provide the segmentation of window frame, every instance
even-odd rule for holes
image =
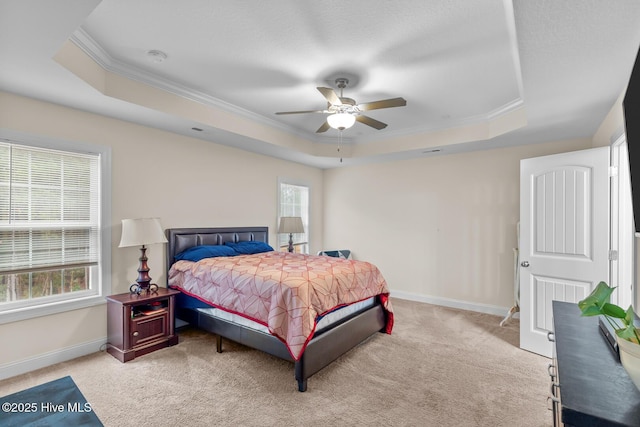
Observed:
[[[0,129],[0,141],[19,145],[85,154],[99,154],[100,158],[99,162],[101,175],[100,180],[100,237],[101,241],[96,290],[87,295],[84,291],[81,295],[65,294],[71,297],[64,297],[48,298],[44,301],[33,300],[33,304],[20,304],[16,307],[6,308],[0,308],[0,324],[8,323],[75,310],[89,307],[106,303],[105,296],[111,294],[111,175],[111,147],[76,141],[63,140],[13,131],[5,129]]]
[[[277,184],[277,214],[276,237],[276,250],[281,251],[280,240],[280,234],[277,232],[281,217],[284,216],[281,211],[282,201],[282,197],[281,190],[282,184],[295,186],[306,187],[308,194],[308,203],[307,222],[305,225],[303,217],[303,223],[307,239],[306,246],[306,251],[301,253],[310,253],[311,241],[310,225],[312,221],[311,214],[311,198],[312,188],[308,181],[287,178],[285,177],[278,177]]]

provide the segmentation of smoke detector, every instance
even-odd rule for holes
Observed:
[[[167,58],[167,54],[159,50],[150,50],[146,52],[147,58],[152,62],[158,64],[164,62]]]

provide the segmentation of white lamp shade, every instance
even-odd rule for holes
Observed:
[[[140,218],[136,219],[122,219],[122,233],[119,247],[139,246],[160,243],[166,243],[167,240],[163,232],[158,218]]]
[[[347,129],[353,126],[356,120],[355,115],[347,113],[335,113],[327,117],[327,121],[330,127],[335,129],[342,130]]]
[[[301,217],[281,217],[279,226],[278,233],[304,233],[304,228]]]

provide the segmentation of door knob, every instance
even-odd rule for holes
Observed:
[[[522,261],[521,264],[522,267],[529,267],[529,265],[530,265],[528,261]]]

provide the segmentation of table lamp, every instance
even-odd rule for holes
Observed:
[[[119,247],[141,246],[141,256],[139,259],[138,277],[135,284],[131,285],[129,292],[139,294],[143,291],[149,292],[157,290],[158,286],[150,283],[149,268],[147,263],[148,259],[146,256],[146,245],[162,243],[167,243],[158,218],[139,218],[137,219],[122,219],[122,233]]]
[[[293,244],[293,239],[292,235],[295,233],[304,233],[304,228],[301,217],[281,217],[278,232],[282,234],[289,233],[289,242],[288,251],[292,253],[294,249]]]

